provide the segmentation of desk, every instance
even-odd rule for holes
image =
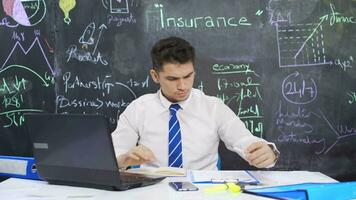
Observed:
[[[176,177],[174,178],[168,178],[157,184],[150,186],[128,190],[123,192],[117,191],[109,191],[85,188],[54,185],[50,185],[46,182],[12,178],[0,183],[0,199],[27,200],[43,199],[50,200],[72,200],[70,199],[81,200],[83,199],[88,200],[119,200],[123,199],[128,200],[132,199],[153,200],[189,200],[212,199],[216,200],[243,199],[269,199],[242,193],[238,194],[234,194],[227,192],[222,192],[210,194],[204,193],[204,188],[212,185],[204,184],[197,185],[200,190],[193,192],[176,192],[168,186],[167,182],[188,179],[184,177]],[[321,182],[325,183],[330,182],[337,182],[337,181],[318,172],[298,171],[252,171],[253,175],[259,179],[264,183],[264,186],[270,186],[310,182]]]

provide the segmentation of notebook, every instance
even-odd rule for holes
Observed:
[[[87,187],[111,190],[126,190],[131,188],[140,187],[153,184],[161,181],[165,177],[151,177],[140,174],[134,174],[119,172],[116,160],[111,137],[108,120],[102,116],[98,115],[55,114],[32,114],[25,114],[27,130],[33,146],[33,151],[36,165],[40,177],[52,184],[56,184]]]

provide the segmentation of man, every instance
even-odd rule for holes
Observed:
[[[193,47],[185,40],[175,37],[170,37],[159,41],[153,46],[151,53],[153,68],[149,71],[153,81],[160,85],[160,89],[157,93],[144,95],[132,102],[120,116],[117,128],[112,134],[115,151],[119,167],[124,168],[135,165],[183,167],[188,169],[209,170],[217,169],[219,138],[223,141],[228,149],[237,153],[252,165],[261,168],[273,166],[277,159],[278,152],[273,144],[254,136],[247,130],[242,122],[229,107],[216,97],[208,96],[199,90],[192,88],[195,75],[194,65],[195,59],[195,52]]]

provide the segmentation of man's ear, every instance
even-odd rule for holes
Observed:
[[[159,84],[159,74],[155,71],[157,70],[151,69],[150,72],[151,77],[155,83]]]

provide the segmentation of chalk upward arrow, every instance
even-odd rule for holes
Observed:
[[[107,29],[107,26],[104,24],[102,24],[99,28],[100,30],[98,38],[96,42],[95,47],[92,53],[92,55],[94,55],[98,45],[99,41],[101,37],[102,32],[104,28]]]

